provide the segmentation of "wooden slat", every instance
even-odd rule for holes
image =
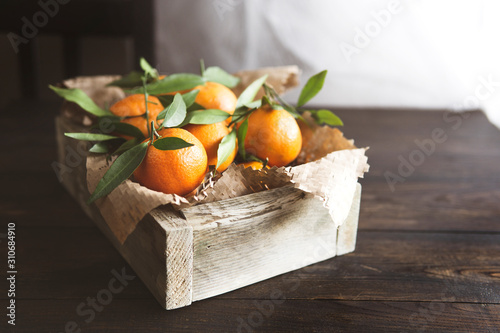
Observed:
[[[491,179],[478,179],[471,177],[449,181],[418,180],[410,179],[397,187],[396,192],[391,192],[385,180],[369,177],[362,181],[364,189],[362,199],[360,217],[360,229],[442,231],[457,230],[455,231],[500,232],[499,218],[500,214],[500,188],[499,184]]]
[[[326,209],[321,202],[312,198],[304,198],[304,193],[292,187],[284,187],[268,191],[247,195],[243,197],[199,206],[184,211],[188,224],[193,225],[194,237],[194,249],[193,300],[200,300],[233,290],[316,262],[336,256],[337,229]],[[204,223],[198,217],[209,211],[220,213],[217,220]],[[241,218],[233,212],[242,211]],[[262,209],[268,205],[269,209]]]
[[[354,253],[332,259],[267,282],[247,287],[245,291],[236,291],[226,296],[233,298],[245,298],[249,293],[258,298],[264,297],[271,290],[278,288],[286,292],[288,298],[403,301],[432,301],[500,303],[500,272],[498,254],[500,250],[500,235],[399,232],[368,232],[358,231],[357,247]]]
[[[19,301],[19,308],[24,310],[19,317],[15,332],[32,332],[32,326],[41,332],[63,332],[65,323],[73,320],[83,332],[104,332],[109,333],[129,331],[140,332],[277,332],[452,332],[497,332],[500,325],[500,305],[434,302],[427,303],[353,301],[337,301],[333,302],[302,300],[288,300],[278,299],[270,305],[271,300],[226,300],[212,299],[199,303],[195,303],[190,307],[168,312],[163,310],[152,300],[130,300],[114,299],[110,304],[103,307],[101,312],[94,311],[95,318],[88,323],[89,315],[79,316],[75,313],[76,307],[86,299],[67,300]],[[86,306],[82,309],[88,310],[92,307]],[[91,293],[88,297],[96,297]],[[106,283],[100,287],[106,288]]]
[[[446,233],[386,232],[369,232],[359,231],[355,253],[341,256],[216,297],[226,299],[261,299],[269,297],[271,290],[280,289],[288,299],[306,299],[426,302],[432,301],[492,303],[500,304],[500,268],[498,256],[500,252],[500,235]],[[82,298],[94,290],[98,291],[107,280],[112,269],[119,269],[125,265],[129,267],[98,230],[89,228],[55,228],[25,227],[18,230],[21,249],[18,255],[22,260],[23,269],[18,282],[18,299],[73,298]],[[138,279],[119,297],[153,299],[150,293]],[[0,299],[5,299],[6,295],[0,293]],[[5,256],[5,246],[1,251]]]
[[[275,213],[275,211],[279,209],[292,207],[305,197],[305,192],[296,189],[292,185],[245,196],[243,201],[239,198],[232,198],[221,201],[205,204],[198,205],[181,210],[182,215],[187,219],[188,223],[198,230],[215,228],[222,225],[228,225],[247,219],[253,218],[257,215],[262,214],[262,215]]]
[[[162,207],[152,211],[150,215],[151,219],[165,230],[166,249],[164,254],[165,258],[165,283],[163,287],[165,291],[165,309],[172,309],[190,305],[193,299],[193,228],[185,220],[180,218],[172,208]]]

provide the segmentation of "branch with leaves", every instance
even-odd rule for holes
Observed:
[[[140,65],[144,73],[134,72],[108,85],[126,88],[125,92],[131,94],[141,93],[145,95],[145,114],[141,116],[146,118],[148,125],[148,138],[136,127],[121,121],[131,117],[118,117],[109,110],[97,106],[92,99],[79,89],[68,89],[49,86],[53,91],[66,100],[77,104],[84,110],[97,117],[97,122],[91,129],[95,131],[99,131],[99,125],[105,120],[108,128],[112,128],[112,133],[65,133],[69,138],[94,142],[89,151],[93,153],[107,153],[109,158],[113,155],[119,155],[100,181],[88,201],[88,204],[108,194],[132,175],[142,162],[150,145],[160,150],[177,150],[193,145],[179,138],[171,137],[162,138],[157,132],[163,128],[171,128],[182,127],[188,124],[211,124],[224,121],[230,116],[227,112],[215,109],[205,109],[194,102],[199,90],[193,90],[182,94],[176,91],[189,90],[208,81],[214,81],[229,86],[234,86],[240,81],[218,67],[210,67],[203,71],[201,76],[193,74],[175,74],[162,78],[158,73],[145,59],[141,58]],[[237,134],[233,131],[222,140],[218,150],[218,165],[224,162],[235,147],[233,138]],[[156,125],[153,121],[149,122],[149,113],[148,109],[149,95],[157,95],[164,108],[157,116]],[[121,136],[128,136],[133,138],[126,140]],[[162,94],[177,92],[173,95]]]
[[[208,82],[216,82],[231,88],[239,84],[239,79],[233,76],[216,66],[205,68],[203,61],[199,62],[201,75],[182,73],[163,76],[142,57],[140,63],[142,72],[135,71],[107,85],[122,88],[128,94],[145,94],[145,114],[138,116],[118,117],[109,110],[101,108],[80,89],[68,89],[50,86],[53,91],[66,100],[77,104],[84,110],[98,118],[96,124],[91,127],[91,133],[65,133],[69,138],[93,142],[90,153],[107,154],[108,158],[118,156],[100,181],[88,202],[90,203],[108,194],[132,175],[142,162],[150,145],[160,150],[179,150],[193,145],[179,138],[171,137],[162,138],[158,132],[164,128],[181,128],[188,124],[205,125],[222,122],[232,116],[228,113],[217,109],[206,109],[195,102],[200,90],[192,89]],[[217,150],[217,162],[216,169],[227,160],[238,144],[239,157],[244,161],[256,160],[264,164],[268,163],[247,153],[245,149],[245,138],[247,133],[249,116],[256,110],[264,106],[286,110],[298,120],[304,120],[302,114],[308,110],[318,125],[343,126],[342,121],[329,110],[310,110],[303,107],[322,89],[327,71],[322,71],[309,79],[302,90],[295,107],[284,101],[270,85],[266,84],[267,74],[261,77],[250,84],[238,97],[235,110],[230,124],[231,130],[221,141]],[[148,104],[153,102],[148,99],[150,95],[156,96],[164,108],[157,116],[155,121],[150,119]],[[122,121],[132,117],[145,117],[148,132],[147,138],[140,129]],[[255,97],[262,87],[265,95],[260,100],[254,101]],[[103,121],[111,131],[100,131]]]
[[[231,124],[238,124],[237,135],[239,149],[238,151],[241,158],[245,161],[257,160],[261,162],[265,165],[267,161],[263,161],[256,157],[247,153],[244,146],[244,142],[248,127],[248,120],[252,112],[262,107],[267,106],[273,109],[283,109],[289,112],[295,118],[302,121],[309,126],[312,126],[301,116],[304,112],[308,111],[318,125],[339,126],[343,126],[342,120],[331,111],[324,109],[316,110],[303,107],[320,92],[323,87],[327,72],[328,71],[324,70],[314,75],[307,81],[300,94],[297,103],[295,107],[286,102],[271,86],[266,83],[267,75],[260,78],[253,82],[240,96],[238,100],[237,108],[233,115]],[[264,89],[264,95],[260,100],[254,101],[256,95],[262,86]]]

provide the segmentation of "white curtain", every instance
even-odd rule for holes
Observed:
[[[161,53],[159,67],[162,72],[192,71],[198,68],[199,59],[204,58],[206,65],[218,65],[230,71],[268,66],[296,64],[303,68],[305,78],[324,69],[329,70],[324,89],[314,100],[315,104],[342,106],[361,106],[464,109],[482,108],[496,125],[500,127],[500,7],[500,1],[490,0],[400,0],[357,0],[353,1],[317,0],[172,0],[160,4],[157,14],[159,22]],[[286,97],[295,102],[299,89]]]

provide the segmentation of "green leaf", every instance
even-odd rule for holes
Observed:
[[[255,101],[248,103],[247,102],[244,106],[250,109],[254,109],[258,108],[262,106],[262,100],[255,100]]]
[[[206,109],[202,106],[196,103],[193,103],[192,105],[188,107],[187,111],[189,112],[194,111],[202,110]]]
[[[325,109],[320,109],[322,110],[311,111],[311,113],[317,124],[321,125],[325,124],[331,126],[343,126],[343,122],[340,118],[330,111]]]
[[[158,74],[156,70],[143,58],[141,56],[140,61],[140,67],[142,68],[146,75],[148,75],[153,78],[158,78]]]
[[[154,141],[153,144],[154,147],[160,150],[176,150],[192,146],[194,145],[182,139],[177,137],[164,137],[166,138],[161,138]]]
[[[126,151],[116,159],[100,181],[88,201],[89,204],[111,192],[124,181],[129,178],[142,162],[146,154],[148,147],[148,142],[144,142]]]
[[[141,141],[145,139],[144,135],[139,128],[136,127],[130,124],[121,122],[113,122],[110,126],[113,130],[111,131],[124,135],[131,136],[137,138]]]
[[[212,66],[207,68],[202,75],[208,81],[216,82],[221,84],[229,88],[232,88],[236,86],[240,81],[240,79],[228,73],[219,67],[215,66]]]
[[[195,100],[199,92],[199,90],[192,90],[192,91],[182,94],[182,97],[185,103],[187,108],[192,107],[190,106],[196,105]],[[157,96],[157,97],[165,108],[166,108],[173,102],[174,96],[175,95],[160,95],[162,96]],[[166,110],[164,110],[158,114],[157,118],[161,119],[165,117]],[[195,110],[202,109],[203,109],[200,105],[199,107],[195,107]]]
[[[253,102],[253,101],[259,90],[266,80],[268,76],[267,74],[251,83],[241,94],[238,99],[237,102],[236,108],[240,107],[249,103]]]
[[[160,101],[162,105],[165,109],[158,114],[157,118],[164,118],[166,112],[166,108],[173,102],[174,95],[160,95],[162,96],[157,96],[157,97]]]
[[[115,155],[119,155],[130,149],[139,144],[140,144],[141,141],[136,138],[133,138],[129,140],[120,145],[113,153]]]
[[[163,122],[162,126],[167,128],[174,127],[178,126],[178,125],[182,124],[186,116],[186,105],[181,95],[182,94],[177,93],[174,97],[173,101],[165,110],[164,122]]]
[[[110,135],[94,133],[64,133],[65,136],[75,139],[79,140],[88,141],[105,141],[115,139],[120,139],[120,137]]]
[[[49,84],[50,89],[51,89],[59,95],[68,101],[73,102],[77,104],[86,111],[94,115],[99,116],[114,115],[109,111],[101,108],[95,104],[93,100],[80,89],[68,89],[60,88],[50,85]]]
[[[107,153],[109,150],[107,145],[101,142],[97,142],[99,143],[95,143],[89,150],[89,152],[96,153]]]
[[[234,151],[236,144],[236,131],[234,128],[230,133],[225,136],[224,137],[220,143],[217,152],[217,162],[216,169],[218,169],[220,165],[226,161],[232,153]]]
[[[155,81],[145,86],[149,94],[156,95],[178,91],[182,90],[191,89],[206,82],[201,76],[193,74],[185,73],[181,73],[168,76],[161,80]],[[144,87],[140,87],[138,88],[125,91],[130,94],[144,93]]]
[[[285,101],[279,95],[273,88],[266,84],[264,84],[265,93],[272,98],[273,98],[280,104],[276,104],[271,102],[273,108],[277,109],[277,105],[279,105],[279,108],[285,109],[287,111],[295,118],[299,118],[301,116],[300,115],[296,109]]]
[[[232,116],[231,124],[233,124],[239,122],[245,117],[255,110],[256,109],[249,109],[245,106],[243,106],[236,109]]]
[[[186,124],[211,124],[221,122],[225,120],[230,117],[230,114],[224,111],[216,109],[208,109],[204,110],[191,111],[187,114],[186,118],[183,123]]]
[[[182,97],[187,108],[193,105],[197,96],[199,92],[199,90],[197,89],[186,93],[182,94]]]
[[[266,105],[271,107],[272,109],[274,102],[273,104],[267,95],[264,95],[261,99],[261,106],[266,106]]]
[[[137,71],[132,71],[132,72],[123,77],[108,84],[106,85],[109,86],[114,86],[124,88],[132,88],[137,87],[142,85],[142,73],[141,73]]]
[[[246,160],[245,140],[248,128],[248,116],[241,124],[238,129],[237,131],[238,143],[238,150],[243,160]]]
[[[327,73],[327,69],[321,72],[314,75],[309,79],[304,87],[301,92],[296,106],[300,107],[307,103],[310,100],[322,89],[325,79]]]

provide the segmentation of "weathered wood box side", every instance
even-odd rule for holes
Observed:
[[[81,163],[73,162],[75,152],[83,152],[82,143],[64,136],[65,132],[82,131],[82,127],[61,116],[56,118],[56,129],[59,163],[71,167],[60,175],[61,182],[99,228],[109,239],[165,309],[173,309],[189,305],[193,302],[234,290],[311,264],[353,251],[355,247],[361,190],[358,183],[348,218],[343,225],[337,228],[322,203],[298,189],[288,186],[231,199],[191,207],[178,212],[167,206],[159,207],[143,218],[123,244],[118,241],[95,205],[87,205],[86,201],[89,196],[86,183],[85,155]]]

